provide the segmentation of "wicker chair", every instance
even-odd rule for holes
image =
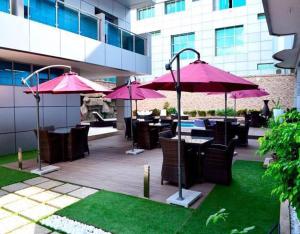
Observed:
[[[206,130],[196,129],[192,129],[191,132],[191,136],[204,137],[214,137],[214,131],[212,130]]]
[[[138,147],[146,149],[151,149],[155,148],[158,144],[158,129],[156,128],[151,128],[148,121],[144,121],[146,122],[138,122],[136,123],[137,139],[137,143]]]
[[[209,119],[205,119],[207,118],[203,119],[203,122],[206,130],[212,129],[215,127],[210,123]]]
[[[234,152],[235,144],[235,140],[231,140],[228,146],[220,145],[211,145],[206,151],[205,156],[203,160],[203,175],[204,181],[220,184],[228,185],[231,183],[232,179],[232,160]]]
[[[69,135],[68,142],[68,159],[71,161],[84,157],[85,147],[85,139],[86,129],[83,127],[80,127],[76,128],[71,128],[71,131]]]
[[[247,146],[248,144],[248,139],[249,127],[249,123],[246,122],[244,126],[238,126],[237,129],[237,137],[238,137],[237,141],[237,145],[242,146]]]
[[[173,134],[171,130],[165,130],[167,131],[163,131],[159,133],[159,138],[168,138],[169,139],[173,137]]]
[[[41,160],[44,162],[51,164],[56,163],[60,161],[60,154],[58,144],[59,146],[59,139],[57,134],[50,132],[47,130],[42,129],[39,131],[40,141],[40,152]]]
[[[171,129],[173,136],[176,136],[176,133],[178,122],[173,121],[171,127]]]
[[[178,161],[177,154],[178,150],[177,147],[178,141],[176,140],[169,139],[164,137],[160,137],[159,140],[162,148],[163,156],[163,161],[161,175],[161,185],[162,183],[162,186],[164,181],[168,181],[170,183],[178,184]],[[190,158],[188,154],[189,153],[186,149],[186,145],[184,141],[182,141],[181,144],[181,163],[182,179],[182,183],[183,187],[187,188],[191,186],[192,184],[192,174],[190,169],[191,167],[190,163],[191,164],[189,160]]]
[[[215,144],[225,144],[225,122],[221,121],[217,121],[214,130],[214,140]],[[231,122],[227,122],[227,143],[235,137],[235,130],[232,125]]]
[[[77,124],[76,127],[77,128],[83,127],[85,129],[84,140],[84,145],[85,145],[84,150],[85,154],[87,152],[89,156],[90,153],[88,141],[88,135],[90,126],[88,125],[83,125]]]

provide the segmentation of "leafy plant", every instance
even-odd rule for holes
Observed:
[[[191,112],[187,111],[182,112],[186,115],[190,115],[188,114]]]
[[[227,116],[235,116],[235,114],[236,114],[234,109],[230,108],[227,108],[227,112],[226,110]],[[219,116],[225,116],[225,109],[218,109],[220,110],[216,110],[216,115]]]
[[[197,111],[195,110],[193,110],[189,112],[189,115],[192,117],[196,117],[197,113]]]
[[[176,114],[177,112],[175,107],[171,107],[167,108],[167,114],[168,116],[172,114]]]
[[[156,108],[152,110],[152,115],[155,116],[159,116],[160,114],[160,110]]]
[[[216,112],[215,110],[209,110],[207,111],[208,115],[213,116],[215,116]]]
[[[259,148],[258,152],[262,157],[268,153],[272,153],[276,154],[276,159],[266,170],[265,174],[273,177],[277,181],[276,186],[273,190],[272,193],[279,196],[280,201],[288,200],[299,212],[300,208],[300,139],[300,114],[297,110],[293,110],[288,112],[282,116],[282,122],[270,120],[269,125],[270,129],[266,132],[264,137],[259,138]]]
[[[170,107],[170,103],[169,102],[165,102],[163,106],[163,109],[168,109]]]
[[[236,114],[238,115],[236,116],[245,116],[246,113],[247,115],[247,109],[241,109],[239,110],[238,110]]]
[[[198,115],[198,116],[202,116],[202,117],[206,116],[206,112],[204,111],[199,110],[197,111]]]
[[[282,109],[282,107],[280,103],[280,98],[278,98],[277,101],[272,100],[273,106],[274,104],[274,109]]]
[[[214,214],[210,215],[206,221],[206,226],[207,226],[211,223],[215,224],[219,222],[220,221],[226,221],[229,215],[229,213],[225,213],[226,209],[223,208]],[[247,227],[242,230],[235,229],[231,230],[230,234],[241,234],[248,233],[250,231],[255,229],[255,226],[249,226],[251,227]]]

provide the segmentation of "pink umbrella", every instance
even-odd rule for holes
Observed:
[[[59,94],[78,93],[107,93],[112,91],[109,89],[99,84],[89,80],[80,76],[76,73],[74,72],[68,72],[58,77],[43,83],[39,85],[38,90],[39,94],[40,93]],[[31,89],[27,89],[23,92],[27,93],[31,93]],[[36,87],[31,87],[32,91],[36,90]]]

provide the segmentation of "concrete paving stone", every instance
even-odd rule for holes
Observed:
[[[30,223],[30,224],[24,226],[10,233],[11,234],[48,234],[52,231],[44,227],[34,223]]]
[[[0,190],[0,197],[4,196],[5,195],[9,193],[3,190]]]
[[[29,197],[35,194],[40,193],[44,191],[44,189],[33,186],[20,190],[16,191],[15,193],[22,196]]]
[[[82,187],[75,185],[67,183],[68,184],[64,184],[60,186],[56,187],[52,189],[51,190],[55,192],[58,192],[64,194],[69,193]]]
[[[49,180],[49,181],[36,185],[37,187],[45,189],[50,189],[61,185],[64,183],[57,181],[53,180]]]
[[[37,178],[30,179],[23,182],[29,185],[35,185],[43,183],[49,181],[49,180],[48,178],[40,177],[35,177]]]
[[[20,214],[25,217],[36,222],[43,218],[47,217],[47,216],[51,215],[57,211],[58,209],[44,204],[40,204],[40,205],[30,208],[21,212]]]
[[[29,198],[32,199],[36,201],[44,203],[57,197],[61,196],[61,194],[59,193],[54,192],[50,191],[45,191],[34,195]]]
[[[0,220],[9,216],[14,215],[12,213],[7,211],[0,208]]]
[[[77,198],[65,195],[61,196],[52,200],[51,200],[46,203],[50,205],[58,208],[61,209],[70,205],[80,200],[78,199]]]
[[[72,192],[68,193],[68,195],[76,197],[82,199],[97,192],[98,190],[85,187],[83,187],[79,189]]]
[[[0,199],[0,207],[1,207],[6,204],[16,201],[20,199],[22,199],[22,197],[18,195],[14,194],[9,194],[2,196]]]
[[[2,186],[2,190],[4,190],[8,192],[13,192],[24,189],[30,186],[26,184],[19,182],[21,183],[17,183],[13,184],[3,187]]]
[[[15,215],[13,215],[1,220],[0,221],[0,233],[7,233],[12,231],[16,229],[29,223],[30,221],[22,217]]]
[[[15,213],[19,213],[24,210],[26,210],[32,207],[39,205],[39,203],[26,198],[25,198],[18,200],[8,204],[4,205],[3,208],[4,208]]]

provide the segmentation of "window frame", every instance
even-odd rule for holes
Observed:
[[[176,37],[180,37],[193,35],[194,36],[193,45],[194,46],[189,46],[190,48],[194,48],[195,50],[195,36],[196,36],[195,32],[188,32],[186,33],[171,35],[171,57],[173,57],[178,51],[175,52],[174,47],[174,38]],[[186,58],[181,56],[181,59],[186,60],[190,59],[194,59],[195,58],[195,54],[191,52],[187,51],[188,52],[183,52],[188,54],[190,53],[194,56],[190,57],[186,57]],[[190,41],[184,40],[186,45],[187,44],[191,42]],[[182,47],[180,50],[183,49]]]
[[[165,1],[164,4],[164,11],[165,15],[173,14],[176,13],[181,12],[186,10],[186,5],[184,4],[186,4],[185,0],[167,0],[169,1]],[[177,9],[176,4],[177,3],[179,2],[183,2],[184,6],[183,9],[179,10]],[[169,12],[167,11],[168,5],[169,4],[174,4],[174,6],[175,10],[171,12]]]
[[[137,9],[137,21],[139,21],[155,17],[155,5],[151,5],[153,6],[150,6],[142,8]],[[143,18],[141,18],[140,12],[144,11],[148,11],[146,10],[151,10],[152,14],[150,16]]]

